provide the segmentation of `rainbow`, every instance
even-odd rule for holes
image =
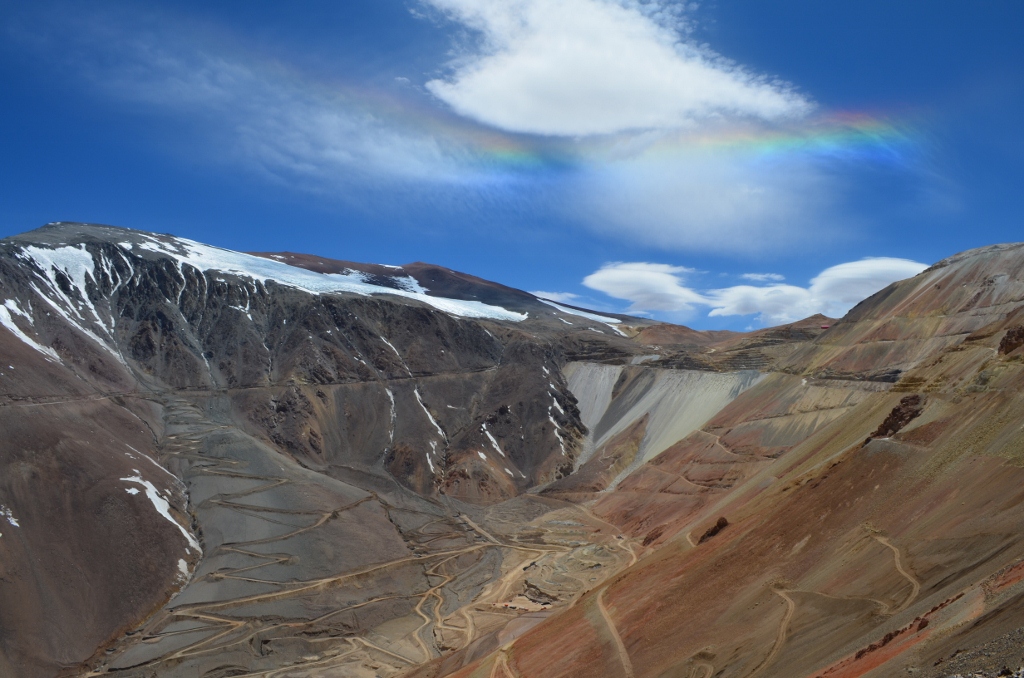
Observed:
[[[813,156],[833,159],[890,163],[903,162],[918,144],[918,135],[913,126],[886,118],[857,113],[835,113],[830,115],[805,119],[781,125],[717,125],[707,131],[697,132],[678,131],[657,136],[644,150],[629,150],[635,157],[668,160],[678,156],[722,154],[753,161]],[[601,155],[608,159],[615,155],[613,143]]]
[[[679,131],[630,135],[572,141],[498,135],[488,135],[474,139],[477,162],[499,172],[568,170],[626,161],[669,163],[699,156],[727,156],[731,159],[752,162],[773,162],[796,158],[817,158],[860,163],[893,165],[906,163],[919,145],[919,135],[915,126],[889,118],[855,113],[837,113],[812,119],[806,119],[783,125],[717,125],[709,131],[695,132]]]
[[[919,144],[920,135],[910,116],[879,115],[862,112],[835,112],[777,123],[713,123],[698,130],[652,131],[570,139],[507,133],[479,124],[442,109],[429,97],[369,90],[334,89],[334,95],[344,107],[395,125],[409,134],[432,139],[459,168],[456,174],[466,183],[487,183],[511,181],[534,181],[624,161],[669,163],[689,157],[722,155],[751,162],[768,162],[807,157],[876,164],[901,164],[907,162]]]

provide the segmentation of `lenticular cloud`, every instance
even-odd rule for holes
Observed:
[[[640,262],[620,262],[607,264],[584,279],[583,285],[614,297],[631,301],[630,312],[660,311],[665,312],[684,312],[692,310],[693,306],[707,303],[706,297],[682,284],[682,275],[692,273],[693,269],[663,264]]]
[[[712,53],[680,43],[677,31],[656,21],[635,4],[601,0],[513,0],[497,3],[486,0],[425,0],[456,21],[480,33],[483,40],[478,51],[457,60],[449,78],[429,81],[426,88],[458,113],[508,131],[565,136],[608,134],[633,130],[675,128],[714,117],[749,117],[768,120],[804,115],[812,105],[785,84],[770,81],[724,61]]]
[[[730,316],[757,315],[760,321],[767,324],[778,324],[793,321],[819,313],[833,317],[842,316],[857,303],[894,282],[921,273],[928,265],[906,259],[879,257],[844,263],[825,269],[805,287],[785,284],[756,285],[740,285],[701,292],[686,286],[683,275],[693,271],[681,267],[641,262],[608,264],[584,279],[583,284],[615,298],[631,301],[630,312],[690,312],[697,306],[710,306],[709,316]]]

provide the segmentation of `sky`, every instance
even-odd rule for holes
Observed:
[[[238,251],[301,251],[339,259],[394,264],[428,261],[598,311],[631,313],[700,328],[753,329],[821,313],[835,317],[877,290],[964,249],[1021,239],[1024,159],[1024,4],[790,0],[763,3],[638,0],[362,0],[285,3],[252,0],[86,3],[0,0],[0,237],[20,233],[52,221],[85,221],[170,233]]]

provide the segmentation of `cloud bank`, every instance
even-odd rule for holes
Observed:
[[[810,102],[787,85],[758,76],[707,51],[681,42],[678,32],[680,18],[666,13],[659,3],[618,2],[608,0],[426,0],[454,20],[480,33],[481,41],[477,49],[456,59],[450,76],[429,81],[426,88],[460,114],[508,131],[546,135],[577,136],[684,127],[723,116],[775,120],[803,115],[811,109]]]
[[[709,317],[755,315],[763,324],[778,324],[795,321],[818,313],[831,317],[840,317],[856,304],[893,282],[914,276],[925,269],[928,265],[905,259],[880,257],[864,259],[829,267],[812,279],[807,287],[782,284],[773,284],[761,286],[741,285],[699,292],[685,284],[685,276],[691,269],[654,263],[609,263],[584,279],[582,284],[615,298],[630,301],[630,313],[656,312],[687,313],[699,306],[710,307]]]
[[[649,312],[653,311],[684,312],[691,310],[696,305],[705,303],[705,298],[693,290],[682,285],[682,276],[695,271],[688,268],[663,264],[637,262],[608,264],[584,278],[583,285],[613,297],[630,301],[629,312]]]

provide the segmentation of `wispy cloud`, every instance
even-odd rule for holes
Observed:
[[[756,315],[763,324],[777,324],[793,321],[819,313],[832,317],[840,317],[857,303],[894,282],[920,273],[928,265],[909,260],[894,258],[866,258],[829,267],[812,279],[807,287],[779,284],[758,286],[744,285],[699,291],[687,285],[685,275],[693,271],[682,267],[642,262],[608,264],[584,279],[582,284],[615,298],[630,301],[629,312],[691,313],[697,306],[710,307],[710,317]]]
[[[772,273],[745,273],[740,276],[741,278],[757,282],[780,282],[786,279],[784,275]]]
[[[169,16],[158,22],[138,14],[80,10],[39,24],[17,36],[57,62],[61,61],[96,93],[124,102],[147,106],[153,114],[189,123],[185,128],[215,162],[231,161],[248,169],[265,173],[305,190],[337,190],[353,184],[408,182],[422,184],[456,184],[477,181],[480,169],[473,164],[473,140],[443,133],[443,115],[417,117],[414,96],[404,100],[398,91],[371,90],[325,82],[282,63],[229,47],[232,41],[211,39],[209,32],[192,33]]]
[[[753,157],[744,150],[687,149],[680,152],[673,148],[665,154],[657,144],[632,154],[583,168],[569,188],[574,199],[566,203],[566,213],[600,233],[620,238],[627,238],[662,249],[690,251],[761,252],[801,242],[817,244],[835,234],[822,227],[841,189],[835,177],[824,171],[816,159],[800,155],[768,159]]]
[[[540,298],[567,304],[571,304],[580,299],[580,295],[574,293],[564,292],[534,291],[529,293]]]

